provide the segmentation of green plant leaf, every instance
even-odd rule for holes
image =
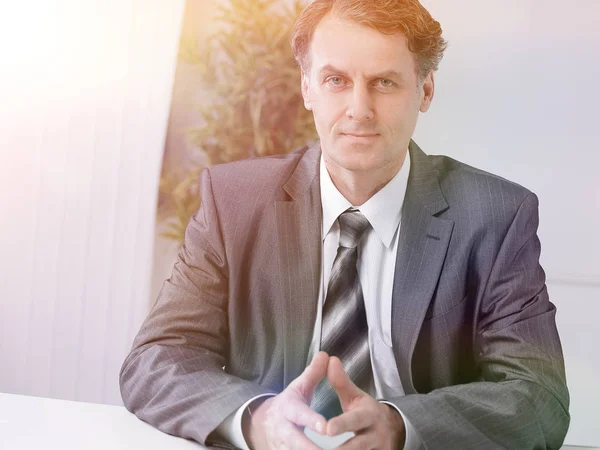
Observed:
[[[208,36],[200,45],[192,35],[182,34],[179,53],[179,61],[194,67],[198,89],[206,93],[197,108],[199,115],[198,123],[184,130],[195,155],[190,155],[190,160],[203,161],[208,165],[242,159],[252,156],[285,153],[317,140],[311,112],[304,109],[300,89],[300,72],[292,56],[288,43],[294,20],[310,0],[296,0],[291,4],[275,0],[228,0],[219,5],[215,20],[218,25],[218,31]],[[162,174],[159,189],[159,201],[163,210],[158,217],[167,229],[160,236],[182,243],[190,218],[200,206],[199,175],[205,164],[197,164],[190,167]]]

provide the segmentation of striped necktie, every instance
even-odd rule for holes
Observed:
[[[357,269],[357,246],[362,235],[370,225],[367,219],[358,210],[347,210],[338,217],[340,229],[340,237],[338,251],[332,267],[323,312],[321,335],[321,350],[338,357],[350,378],[360,389],[367,390],[372,374],[368,341],[368,328],[362,291]],[[312,398],[311,407],[322,414],[328,419],[340,414],[342,410],[336,393],[325,377],[316,388]]]

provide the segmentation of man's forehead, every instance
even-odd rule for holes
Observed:
[[[357,68],[372,74],[388,71],[404,72],[412,67],[412,54],[408,48],[406,37],[403,33],[389,34],[384,34],[373,28],[342,19],[329,17],[325,17],[318,25],[312,37],[307,54],[311,67],[319,71],[331,67],[344,71],[351,71]]]
[[[323,49],[311,49],[306,56],[312,73],[319,76],[331,73],[362,76],[366,78],[389,78],[406,79],[415,69],[414,58],[411,52],[393,51],[383,51],[375,48],[373,52],[363,51],[354,52],[351,48],[337,52],[333,51],[319,51]]]

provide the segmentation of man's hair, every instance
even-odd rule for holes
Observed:
[[[306,71],[309,67],[309,48],[314,31],[321,20],[328,14],[338,18],[374,28],[381,33],[390,35],[400,32],[406,36],[409,50],[414,54],[416,71],[420,82],[432,71],[437,70],[447,44],[442,37],[441,26],[417,0],[316,0],[301,12],[295,23],[291,43],[293,55],[299,65]]]

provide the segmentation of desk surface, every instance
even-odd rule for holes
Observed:
[[[128,450],[140,448],[147,450],[200,450],[206,448],[199,444],[165,434],[138,419],[123,407],[0,393],[0,449],[13,450],[83,450]],[[562,450],[600,449],[597,447],[578,447],[564,446]]]
[[[59,450],[101,450],[128,450],[140,448],[147,450],[198,450],[206,448],[197,443],[165,434],[138,419],[123,407],[34,397],[0,393],[0,448],[8,450]]]

